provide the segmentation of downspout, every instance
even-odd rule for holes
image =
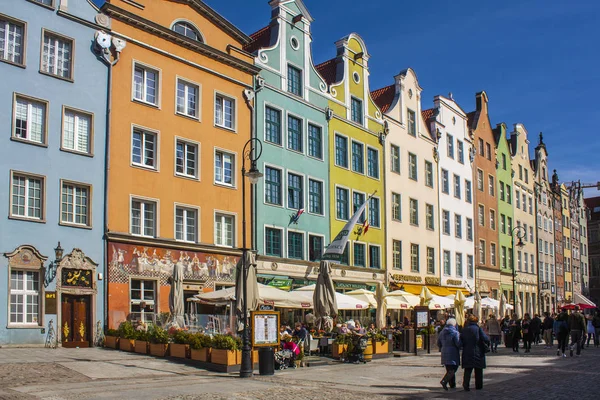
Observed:
[[[387,180],[386,145],[386,137],[389,132],[388,123],[384,119],[384,127],[383,131],[379,135],[379,142],[382,146],[382,166],[383,189],[382,204],[380,204],[380,210],[384,210],[387,216]],[[386,252],[386,263],[384,271],[384,283],[386,287],[389,287],[389,275],[388,270],[389,258],[387,252],[389,245],[388,241],[389,235],[387,223],[387,218],[381,218],[383,224],[385,224],[384,235],[384,240]],[[392,258],[393,260],[393,253]]]
[[[537,289],[536,298],[537,296],[536,306],[537,310],[534,309],[534,313],[539,312],[540,308],[541,293],[540,280],[540,272],[539,267],[540,263],[539,242],[538,222],[537,218],[539,210],[538,201],[537,195],[539,190],[541,197],[541,189],[538,189],[538,183],[536,182],[534,186],[534,198],[535,208],[534,212],[535,220],[535,230],[536,234],[534,238],[536,249],[536,257],[533,259],[537,259],[537,265],[534,267],[537,272]],[[550,285],[549,281],[547,285]]]

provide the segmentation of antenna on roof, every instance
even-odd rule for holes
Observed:
[[[454,100],[453,97],[453,96],[452,92],[450,92],[448,93],[448,97],[450,100]]]

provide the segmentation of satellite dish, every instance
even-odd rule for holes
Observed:
[[[103,49],[107,49],[110,48],[111,44],[111,36],[108,34],[102,31],[97,31],[95,34],[95,38],[97,45]]]
[[[120,53],[125,47],[126,45],[126,41],[118,38],[112,38],[113,47],[114,46],[116,51]]]

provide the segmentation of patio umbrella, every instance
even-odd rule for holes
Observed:
[[[506,298],[504,294],[502,294],[500,299],[499,308],[499,319],[501,319],[505,317],[506,311],[506,302],[507,302]]]
[[[519,296],[516,296],[515,315],[517,319],[521,319],[523,315],[522,306],[522,304]]]
[[[382,281],[377,284],[376,293],[377,306],[376,315],[376,322],[377,328],[381,329],[385,327],[386,323],[387,303],[387,291]]]
[[[388,309],[408,309],[420,304],[420,300],[419,296],[400,290],[396,290],[388,293],[387,295],[388,303]],[[396,305],[397,301],[399,303],[397,307]]]
[[[319,322],[319,327],[322,327],[326,317],[334,317],[338,314],[338,309],[333,281],[331,277],[331,270],[330,261],[320,261],[319,273],[313,295],[313,307],[315,316]]]
[[[178,262],[173,265],[173,274],[171,278],[171,285],[169,297],[169,305],[174,324],[175,324],[180,328],[184,328],[185,324],[184,319],[185,308],[184,307],[183,282],[184,276],[183,268],[183,263]]]
[[[482,312],[481,296],[477,290],[475,292],[474,299],[473,314],[481,320]]]
[[[429,306],[430,301],[433,299],[433,296],[429,290],[426,286],[423,286],[419,296],[420,298],[420,305],[423,306]]]
[[[258,307],[259,301],[259,296],[257,279],[256,274],[256,263],[254,254],[249,251],[245,251],[245,265],[247,268],[247,279],[244,283],[244,275],[243,270],[244,264],[243,260],[244,256],[240,257],[236,265],[236,286],[235,290],[236,308],[237,312],[242,316],[245,306],[248,311],[254,311]],[[244,304],[243,287],[246,283],[247,304]]]
[[[358,289],[344,293],[348,296],[350,296],[356,299],[369,303],[369,307],[372,308],[376,308],[377,306],[377,301],[373,292],[365,289]]]
[[[457,323],[457,325],[462,326],[464,325],[465,319],[464,315],[465,303],[466,299],[462,291],[461,290],[457,290],[454,301],[455,311],[455,315]]]
[[[335,297],[337,306],[337,310],[366,310],[370,307],[368,302],[359,299],[355,297],[344,294],[335,291]],[[296,293],[306,299],[307,301],[314,310],[313,304],[316,285],[312,284],[296,289],[293,291],[287,293]]]

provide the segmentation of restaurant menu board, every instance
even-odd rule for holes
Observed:
[[[252,347],[270,347],[279,345],[279,321],[280,313],[277,311],[264,311],[255,311],[251,313],[252,323]]]
[[[415,307],[416,317],[417,328],[426,327],[428,324],[428,308],[426,307]]]

